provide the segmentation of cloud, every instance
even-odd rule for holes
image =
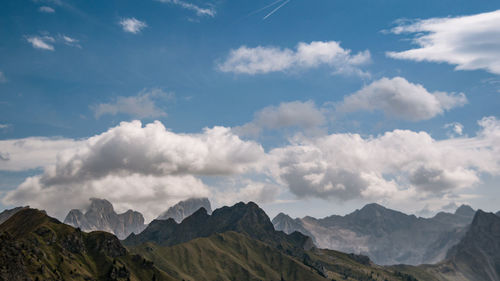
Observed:
[[[459,136],[463,135],[463,128],[464,128],[462,124],[457,122],[455,122],[451,123],[445,124],[444,128],[447,129],[451,129],[451,133],[450,131],[448,134],[449,137],[453,137],[455,135]]]
[[[145,22],[138,20],[135,18],[124,18],[118,23],[122,26],[123,30],[123,31],[135,34],[140,33],[142,29],[143,29],[148,26],[147,25]]]
[[[443,62],[456,65],[456,70],[475,70],[482,69],[495,74],[500,74],[500,30],[497,28],[500,23],[500,10],[496,11],[466,16],[442,18],[435,18],[423,20],[418,20],[412,23],[400,25],[390,30],[395,34],[410,33],[414,34],[413,42],[420,47],[400,52],[388,52],[387,55],[393,58],[420,61]]]
[[[258,203],[269,203],[274,202],[281,191],[281,187],[273,183],[256,181],[248,179],[243,179],[241,180],[237,180],[229,184],[229,186],[217,191],[213,196],[213,200],[216,204],[221,206],[234,204],[234,202],[248,202],[250,201]],[[220,188],[221,183],[217,184]]]
[[[241,135],[254,136],[258,136],[262,130],[267,129],[271,130],[289,127],[298,127],[304,130],[309,131],[314,130],[325,124],[325,118],[323,112],[317,108],[313,101],[307,101],[305,102],[297,101],[282,103],[278,106],[269,106],[264,108],[256,113],[252,121],[239,127],[234,128],[235,132]]]
[[[462,106],[467,103],[467,97],[462,93],[457,94],[442,92],[436,92],[430,93],[421,84],[414,84],[401,77],[396,77],[391,79],[385,78],[375,81],[353,94],[345,97],[342,103],[337,106],[338,111],[350,112],[364,110],[372,111],[377,110],[383,111],[386,115],[413,121],[424,120],[430,119],[453,108]]]
[[[193,11],[199,16],[206,16],[213,17],[216,15],[216,11],[213,7],[203,8],[194,4],[180,0],[156,0],[163,3],[169,3],[180,6],[182,8]]]
[[[54,37],[48,36],[27,36],[26,39],[34,48],[45,50],[53,51],[55,50],[53,44],[55,41]]]
[[[9,170],[14,166],[8,162],[17,163],[16,168],[37,166],[27,160],[31,158],[40,160],[44,158],[54,165],[45,165],[43,174],[28,178],[14,190],[8,192],[3,199],[3,203],[12,205],[25,204],[45,209],[60,217],[71,207],[86,205],[89,197],[109,198],[113,203],[143,211],[153,216],[163,211],[152,205],[165,206],[163,202],[195,196],[207,196],[209,190],[197,176],[240,174],[259,169],[259,163],[265,155],[263,148],[255,142],[244,141],[232,133],[229,128],[217,127],[206,129],[201,134],[177,134],[169,131],[158,121],[143,126],[139,121],[125,122],[101,134],[79,141],[69,141],[73,146],[65,150],[67,139],[57,144],[56,140],[44,139],[30,139],[30,146],[15,140],[5,141],[1,146],[9,156],[11,160],[0,162],[0,167]],[[34,148],[55,148],[60,146],[58,151]],[[39,152],[32,156],[29,152]],[[149,204],[154,201],[159,204]],[[54,203],[60,201],[60,205]]]
[[[4,83],[8,82],[8,80],[5,75],[1,70],[0,73],[0,83]]]
[[[94,112],[95,116],[97,119],[104,115],[110,114],[108,115],[126,114],[138,118],[152,118],[163,117],[167,115],[163,110],[157,107],[156,102],[162,99],[168,99],[173,95],[164,92],[160,89],[153,89],[149,91],[143,90],[136,96],[125,97],[123,96],[118,96],[113,102],[107,103],[103,103],[91,106],[91,108]]]
[[[82,144],[80,141],[71,139],[57,138],[43,138],[32,137],[28,138],[7,140],[0,140],[0,154],[4,155],[8,155],[8,161],[0,161],[0,171],[22,171],[42,168],[56,163],[58,154],[64,154],[75,149],[78,149]]]
[[[379,136],[363,138],[357,134],[334,134],[317,138],[305,138],[287,146],[271,150],[267,162],[272,166],[271,173],[276,181],[288,187],[292,193],[301,198],[313,197],[346,200],[360,198],[370,200],[386,199],[395,201],[422,200],[435,197],[442,198],[478,184],[482,173],[496,175],[500,174],[500,121],[491,116],[478,121],[481,129],[474,138],[454,138],[440,141],[433,139],[427,132],[415,132],[407,130],[395,130]]]
[[[310,43],[300,42],[297,46],[295,51],[287,48],[283,49],[276,47],[264,47],[260,46],[253,48],[242,46],[235,50],[231,50],[226,60],[217,66],[219,70],[225,72],[232,72],[240,74],[248,74],[252,75],[296,69],[307,69],[316,68],[322,65],[332,68],[335,74],[352,74],[364,76],[369,75],[358,68],[370,62],[371,58],[369,51],[365,51],[352,55],[350,50],[342,48],[338,42],[334,41],[323,42],[319,41],[314,41]]]
[[[78,44],[79,40],[66,35],[59,35],[55,37],[48,35],[41,36],[26,36],[26,40],[35,48],[45,50],[54,51],[55,49],[54,44],[64,44],[68,46],[76,47],[80,48],[82,47]]]
[[[69,46],[73,46],[76,47],[81,48],[81,46],[78,42],[80,41],[76,39],[68,36],[66,35],[60,35],[61,39],[63,43]]]
[[[55,13],[55,10],[52,8],[48,6],[43,6],[39,7],[39,12],[46,13]]]

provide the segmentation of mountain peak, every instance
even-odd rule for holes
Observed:
[[[91,204],[90,204],[88,212],[92,211],[108,213],[114,212],[114,210],[113,206],[109,201],[105,199],[95,198],[90,198]]]
[[[182,222],[186,218],[191,215],[202,207],[206,210],[207,214],[211,214],[212,212],[210,201],[206,198],[190,198],[179,202],[158,216],[157,220],[165,220],[169,218],[173,219],[178,223]]]
[[[462,216],[473,217],[475,213],[475,210],[471,207],[468,205],[462,204],[461,206],[456,209],[455,214],[458,215]]]

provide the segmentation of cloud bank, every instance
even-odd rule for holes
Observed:
[[[64,140],[32,139],[4,142],[2,146],[10,159],[6,161],[0,161],[1,170],[9,170],[38,166],[28,159],[37,159],[54,165],[44,166],[43,174],[28,178],[16,189],[7,193],[3,199],[4,204],[29,204],[34,207],[45,209],[59,217],[63,217],[69,208],[86,205],[89,197],[103,197],[109,199],[118,206],[128,206],[140,211],[151,218],[157,215],[166,203],[194,196],[207,196],[209,192],[207,186],[196,176],[241,174],[259,167],[258,163],[264,155],[263,148],[255,142],[242,140],[232,133],[230,129],[222,127],[207,128],[200,134],[176,134],[169,131],[159,122],[150,123],[143,127],[140,121],[125,122],[99,135],[80,141]],[[62,148],[68,146],[66,150],[50,151],[35,148]],[[33,151],[39,151],[40,155],[29,155]],[[144,202],[155,202],[159,204],[144,204]]]
[[[413,42],[420,47],[398,52],[388,52],[387,55],[392,58],[419,61],[444,62],[455,65],[457,70],[475,70],[482,69],[495,74],[500,74],[500,30],[498,27],[500,23],[500,10],[468,16],[441,18],[435,18],[423,20],[419,20],[409,24],[397,26],[391,30],[392,33],[397,34],[409,33],[414,35]]]
[[[218,65],[218,69],[223,72],[231,72],[239,74],[247,74],[251,75],[292,70],[317,68],[324,65],[330,67],[335,74],[352,74],[366,76],[366,72],[362,71],[359,67],[370,62],[371,58],[369,51],[365,51],[355,54],[351,54],[351,50],[342,48],[338,42],[334,41],[320,42],[322,41],[314,41],[310,43],[300,42],[294,51],[287,48],[283,49],[276,47],[264,47],[260,46],[252,48],[242,46],[237,49],[231,51],[225,60]]]

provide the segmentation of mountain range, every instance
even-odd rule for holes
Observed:
[[[441,212],[431,218],[422,218],[389,209],[377,204],[368,204],[361,209],[344,216],[335,215],[319,219],[308,217],[293,219],[287,215],[280,213],[272,220],[274,227],[287,233],[298,231],[311,237],[316,245],[320,248],[332,249],[344,252],[350,252],[369,256],[375,263],[384,265],[397,264],[404,264],[415,265],[427,263],[435,263],[444,259],[448,250],[459,242],[464,235],[476,212],[471,207],[462,205],[453,213]]]
[[[389,280],[415,280],[411,275],[393,269],[374,265],[368,257],[314,248],[309,238],[297,232],[288,235],[280,231],[275,231],[270,220],[262,209],[253,203],[239,203],[233,206],[216,209],[211,216],[202,208],[178,224],[173,219],[153,221],[140,235],[131,234],[124,242],[127,248],[112,234],[100,231],[87,233],[49,217],[44,212],[33,209],[21,210],[0,225],[0,280],[204,280]]]

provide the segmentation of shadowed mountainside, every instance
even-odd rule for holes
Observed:
[[[154,280],[175,280],[159,270],[150,262],[137,255],[130,255],[114,235],[99,231],[88,233],[83,232],[48,216],[44,212],[34,209],[25,209],[18,212],[0,226],[0,280],[16,281],[21,280]]]

